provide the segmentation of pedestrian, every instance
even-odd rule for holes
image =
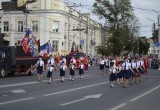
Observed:
[[[113,65],[110,70],[110,76],[109,80],[110,82],[110,87],[114,88],[112,87],[114,87],[114,83],[116,80],[116,70]]]
[[[39,56],[39,59],[37,63],[36,64],[38,77],[38,81],[36,82],[42,82],[42,73],[44,70],[44,61],[42,60],[42,56]]]
[[[81,80],[82,78],[83,73],[84,75],[84,67],[85,69],[83,62],[82,64],[82,60],[80,63],[79,69],[79,73]]]
[[[49,79],[48,84],[51,84],[52,80],[52,74],[55,69],[54,69],[53,65],[49,64],[47,70],[48,70],[47,77]]]
[[[105,61],[103,57],[101,57],[100,62],[100,70],[102,71],[102,75],[105,75],[105,72],[104,67]]]
[[[62,62],[62,65],[60,65],[60,72],[61,82],[64,82],[65,72],[67,68],[66,64],[64,63],[66,62]]]

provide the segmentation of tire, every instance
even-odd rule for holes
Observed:
[[[6,76],[7,74],[6,69],[5,68],[1,68],[0,71],[0,77],[2,77],[2,78]]]

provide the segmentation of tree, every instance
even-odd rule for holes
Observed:
[[[95,2],[93,5],[94,9],[93,12],[99,16],[99,17],[108,21],[108,25],[107,29],[111,36],[108,41],[108,42],[112,45],[107,48],[115,55],[119,55],[122,51],[127,50],[132,51],[130,50],[134,50],[128,45],[131,45],[132,37],[134,32],[133,33],[134,28],[131,28],[130,24],[134,24],[130,22],[135,18],[135,17],[133,13],[133,10],[131,5],[131,1],[129,0],[95,0]]]

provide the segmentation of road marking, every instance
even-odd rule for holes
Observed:
[[[109,83],[109,81],[107,82],[103,82],[91,85],[80,87],[76,88],[63,91],[53,93],[49,94],[42,95],[44,96],[48,96],[60,94],[74,91],[83,89],[97,86],[102,85]]]
[[[115,107],[110,109],[111,110],[117,110],[127,105],[127,103],[123,103]]]
[[[61,106],[65,106],[68,105],[82,101],[89,99],[92,99],[90,98],[95,99],[96,99],[100,98],[102,94],[94,94],[96,95],[92,95],[86,96],[83,98],[73,101],[62,104],[61,105]]]
[[[40,83],[35,81],[33,82],[28,82],[22,83],[12,84],[4,85],[0,85],[0,88],[4,88],[11,87],[19,86],[28,85]],[[53,81],[58,81],[62,79],[60,79],[53,79]],[[85,75],[82,77],[87,77],[92,75]],[[43,82],[48,82],[48,80],[43,80]],[[81,77],[79,76],[74,78],[76,78],[76,79]],[[68,79],[70,78],[65,78]]]
[[[34,99],[34,97],[31,97],[27,98],[21,99],[10,101],[0,103],[0,105],[3,105],[12,103],[24,101]]]
[[[17,94],[22,93],[26,93],[26,91],[24,90],[11,90],[11,92]]]
[[[139,99],[140,98],[145,97],[143,96],[147,95],[152,92],[160,88],[160,85],[156,87],[140,95],[128,101],[135,101]]]

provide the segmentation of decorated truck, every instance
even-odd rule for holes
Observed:
[[[37,57],[33,57],[30,53],[24,53],[22,46],[0,46],[0,77],[6,77],[6,76],[11,74],[20,75],[23,73],[23,74],[30,75],[32,74],[32,70],[31,72],[33,66],[35,65],[39,58],[38,59],[38,55]],[[43,58],[43,59],[46,65],[48,58]]]

